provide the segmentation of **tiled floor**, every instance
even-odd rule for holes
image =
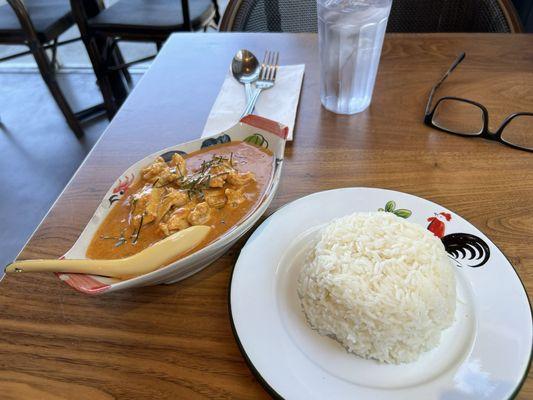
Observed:
[[[0,78],[0,115],[2,122],[0,129],[0,185],[2,192],[0,196],[0,223],[4,228],[0,230],[0,277],[4,265],[13,259],[68,181],[107,125],[107,120],[101,119],[85,124],[86,136],[78,140],[70,130],[50,95],[39,74],[32,73],[22,74],[11,74],[1,73]],[[101,101],[92,74],[63,74],[61,78],[75,88],[78,95],[75,103],[81,106],[93,104]]]

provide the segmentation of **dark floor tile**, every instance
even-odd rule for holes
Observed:
[[[83,124],[87,133],[83,138],[77,139],[64,121],[63,117],[49,93],[39,74],[0,74],[0,116],[2,123],[0,130],[0,227],[0,267],[12,261],[99,137],[109,122],[104,118]],[[75,95],[76,108],[98,103],[101,99],[92,74],[83,73],[79,74],[62,74],[61,78]]]

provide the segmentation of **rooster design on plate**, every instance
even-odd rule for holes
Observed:
[[[445,236],[446,224],[452,220],[452,215],[447,212],[439,212],[426,219],[430,223],[426,228],[441,240],[449,257],[454,260],[458,267],[468,267],[475,268],[480,267],[487,263],[490,257],[490,248],[484,240],[475,235],[467,233],[452,233]],[[411,210],[403,209],[396,209],[396,203],[393,201],[388,201],[385,208],[379,208],[378,211],[390,212],[402,218],[409,218],[412,214]]]
[[[113,193],[108,199],[109,203],[109,207],[110,206],[115,202],[119,200],[124,194],[134,181],[135,174],[134,176],[133,172],[130,176],[126,176],[123,178],[119,179],[118,183],[117,184],[113,189]]]

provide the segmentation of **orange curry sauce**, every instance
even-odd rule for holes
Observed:
[[[231,157],[234,168],[240,172],[252,172],[255,176],[255,181],[243,186],[245,201],[236,208],[232,208],[227,205],[222,208],[211,208],[212,216],[207,224],[213,228],[207,238],[198,246],[186,254],[181,255],[178,259],[204,247],[234,227],[255,209],[260,203],[271,179],[274,165],[272,153],[268,150],[244,142],[236,141],[212,146],[183,156],[186,162],[187,174],[197,171],[201,166],[203,161],[209,161],[215,156]],[[132,208],[131,204],[132,196],[141,190],[147,183],[139,178],[124,194],[120,200],[115,204],[105,219],[100,225],[87,250],[86,257],[93,259],[114,259],[127,257],[133,255],[166,237],[157,223],[153,222],[142,226],[136,241],[132,240],[134,234],[133,229],[128,222]],[[118,243],[121,236],[126,239],[122,243]],[[224,187],[233,187],[229,185]]]

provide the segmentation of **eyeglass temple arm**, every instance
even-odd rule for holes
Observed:
[[[441,78],[435,85],[432,89],[430,93],[428,101],[426,106],[425,115],[429,115],[431,106],[433,102],[433,97],[437,90],[446,79],[454,70],[464,59],[466,55],[463,51],[457,58],[446,72]]]

